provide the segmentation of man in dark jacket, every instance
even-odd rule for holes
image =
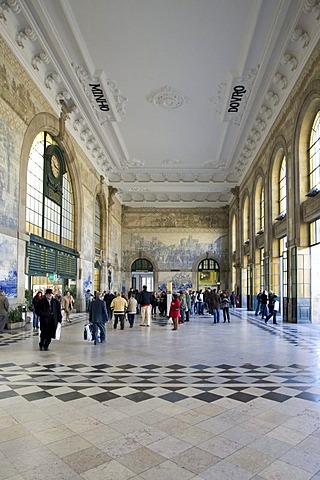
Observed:
[[[105,324],[108,320],[108,315],[105,302],[101,298],[101,293],[97,291],[96,294],[96,299],[90,303],[89,318],[90,322],[92,322],[93,326],[93,332],[92,332],[94,340],[94,345],[100,342],[99,341],[98,333],[100,329],[100,339],[101,343],[106,343],[106,329]]]
[[[140,326],[145,326],[149,327],[150,325],[151,313],[151,293],[147,291],[147,287],[148,286],[144,285],[139,298],[139,302],[141,306],[141,317],[142,317]]]
[[[112,315],[111,307],[110,306],[112,302],[115,297],[115,295],[110,291],[104,295],[104,303],[105,301],[108,317],[109,318],[111,319]]]
[[[44,297],[39,300],[35,308],[35,313],[39,316],[40,320],[40,339],[39,346],[40,350],[48,350],[52,338],[55,338],[57,324],[62,322],[61,307],[60,302],[53,298],[53,293],[52,289],[47,289]]]
[[[268,298],[268,302],[269,314],[266,316],[265,321],[266,325],[268,321],[272,316],[273,320],[273,324],[277,324],[276,319],[276,312],[274,307],[277,296],[275,293],[270,290],[269,293]]]

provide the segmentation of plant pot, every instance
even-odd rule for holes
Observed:
[[[7,325],[7,329],[9,330],[23,328],[25,325],[25,321],[20,321],[22,322],[8,322]]]

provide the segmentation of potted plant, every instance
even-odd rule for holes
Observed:
[[[26,322],[25,321],[22,316],[22,308],[23,307],[19,306],[12,309],[10,309],[7,318],[7,329],[16,329],[24,327]]]

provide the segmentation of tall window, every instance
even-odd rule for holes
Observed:
[[[283,158],[280,169],[279,182],[279,215],[285,215],[287,211],[287,184],[286,163],[286,159],[284,156]]]
[[[102,238],[102,228],[101,203],[98,195],[97,194],[95,204],[95,224],[94,228],[95,238],[95,253],[99,259],[95,262],[94,269],[94,290],[99,292],[101,281],[101,264],[100,259],[101,261]]]
[[[235,252],[236,250],[236,217],[237,216],[233,215],[232,222],[232,252]]]
[[[249,220],[249,201],[248,197],[245,198],[243,209],[243,242],[245,243],[250,239]]]
[[[72,187],[68,171],[63,174],[62,183],[62,201],[61,206],[44,195],[44,183],[45,179],[44,174],[44,155],[46,148],[50,145],[56,145],[52,137],[46,132],[42,132],[37,135],[32,145],[29,156],[27,176],[26,215],[26,228],[27,232],[38,236],[70,248],[74,248],[74,203]]]
[[[260,288],[263,290],[265,287],[265,280],[264,263],[264,248],[261,248],[259,251],[260,256],[259,260],[260,266]]]
[[[99,251],[95,252],[99,254],[101,253],[102,243],[102,239],[101,234],[102,230],[101,225],[102,220],[101,217],[101,206],[100,201],[98,196],[96,196],[95,209],[95,249]]]
[[[320,110],[316,116],[315,120],[312,127],[310,139],[309,156],[309,185],[310,189],[316,188],[320,191]]]
[[[265,221],[264,212],[264,201],[265,203],[264,196],[264,189],[262,186],[260,194],[259,210],[260,216],[259,214],[260,226],[260,230],[264,230],[264,219]]]
[[[310,226],[310,246],[315,245],[320,243],[320,219],[317,219],[317,220],[311,223]]]

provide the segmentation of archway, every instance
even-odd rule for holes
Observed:
[[[143,286],[146,285],[148,291],[154,291],[154,273],[153,275],[154,268],[150,260],[143,258],[139,258],[132,263],[131,270],[131,287],[135,290],[141,291]]]
[[[202,289],[203,290],[207,288],[216,288],[218,291],[220,288],[220,267],[218,263],[214,259],[210,258],[206,258],[199,263],[198,267],[197,278],[197,282],[198,290]]]

